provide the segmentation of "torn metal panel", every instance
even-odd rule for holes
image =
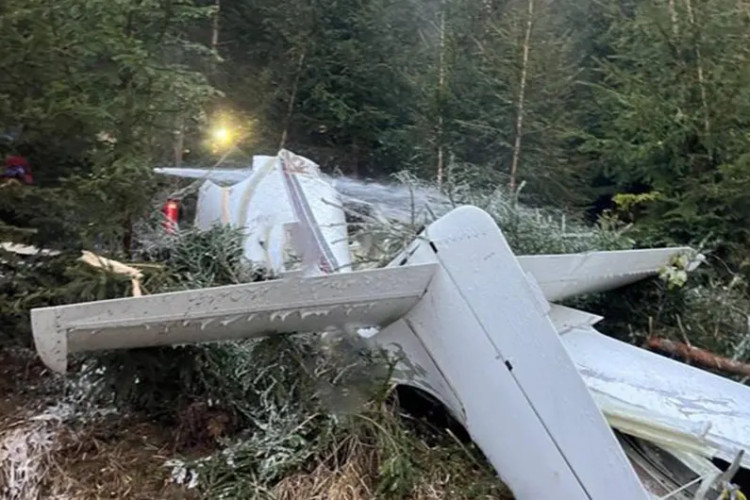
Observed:
[[[708,457],[717,457],[731,463],[739,450],[750,448],[750,388],[727,379],[602,335],[592,329],[576,329],[562,335],[563,342],[598,404],[612,425],[626,433],[646,439],[663,446]],[[750,468],[750,457],[745,456],[742,461],[742,467]]]
[[[682,454],[678,456],[673,451],[656,446],[647,441],[618,433],[617,437],[626,454],[633,465],[639,478],[649,492],[656,498],[669,498],[673,500],[693,500],[701,488],[705,488],[705,494],[701,500],[716,500],[722,492],[711,486],[722,472],[709,461],[700,457],[688,454]]]

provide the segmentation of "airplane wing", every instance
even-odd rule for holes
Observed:
[[[642,438],[665,447],[709,457],[718,457],[731,464],[739,450],[747,450],[750,445],[750,387],[606,336],[589,327],[574,328],[562,335],[563,343],[602,412],[613,427],[627,434]],[[741,462],[743,467],[750,468],[750,457],[746,454]]]
[[[185,178],[205,179],[220,184],[232,184],[240,182],[251,175],[253,169],[230,169],[208,168],[154,168],[154,172],[158,174],[167,175]]]

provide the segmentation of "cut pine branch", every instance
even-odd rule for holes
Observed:
[[[687,362],[693,363],[706,368],[743,376],[750,377],[750,364],[726,358],[712,352],[689,345],[685,343],[659,337],[652,336],[647,339],[645,346],[649,349],[666,353],[678,357]]]

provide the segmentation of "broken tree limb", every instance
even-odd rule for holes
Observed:
[[[681,358],[686,361],[695,363],[704,367],[739,375],[750,376],[750,364],[726,358],[706,350],[691,346],[684,343],[654,336],[648,338],[645,344],[647,348],[664,352]]]
[[[142,272],[135,268],[116,261],[99,256],[89,251],[83,250],[80,260],[94,267],[105,269],[109,270],[114,273],[129,276],[131,280],[133,296],[138,297],[142,296],[142,292],[140,280],[143,278]]]

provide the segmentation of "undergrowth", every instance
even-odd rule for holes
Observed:
[[[597,225],[588,225],[571,214],[558,209],[529,208],[518,202],[518,197],[523,187],[523,183],[515,193],[509,192],[504,184],[493,186],[482,183],[480,174],[471,169],[458,171],[454,167],[450,170],[447,180],[441,188],[453,207],[463,205],[473,205],[486,211],[497,223],[513,251],[518,255],[567,253],[597,250],[620,250],[633,248],[636,242],[628,236],[627,231],[629,227],[612,218],[602,218]]]
[[[445,181],[440,187],[405,172],[394,175],[393,190],[408,191],[408,207],[392,211],[388,218],[371,207],[354,203],[344,204],[349,224],[350,237],[353,241],[352,249],[357,267],[378,267],[386,264],[419,234],[422,229],[452,209],[464,205],[471,205],[483,209],[496,221],[513,252],[520,255],[566,253],[599,250],[621,250],[633,248],[637,242],[628,236],[629,226],[612,217],[604,217],[595,225],[588,225],[574,216],[559,209],[529,208],[518,202],[518,193],[509,193],[505,185],[489,185],[481,180],[481,176],[469,168],[459,170],[454,164],[449,170]],[[393,200],[403,204],[402,196],[394,196]]]
[[[604,316],[606,320],[597,327],[603,332],[638,345],[644,344],[649,337],[661,337],[703,349],[723,357],[746,363],[750,362],[750,287],[742,275],[729,271],[718,272],[710,254],[705,264],[692,273],[683,287],[671,287],[659,280],[640,282],[611,293],[584,298],[577,305]],[[724,376],[732,376],[727,373],[720,373]]]
[[[275,420],[265,433],[232,442],[223,451],[208,458],[190,463],[173,463],[176,475],[183,474],[186,480],[194,477],[215,498],[312,499],[440,499],[513,498],[472,445],[462,443],[448,433],[435,434],[416,421],[405,421],[394,406],[373,401],[354,413],[335,419],[323,414],[301,421]]]

